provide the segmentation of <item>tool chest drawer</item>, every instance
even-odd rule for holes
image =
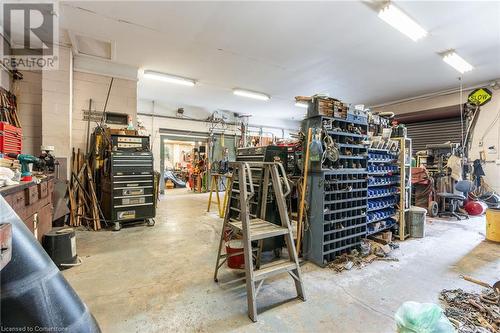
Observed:
[[[118,208],[130,206],[143,205],[152,204],[153,202],[153,196],[154,195],[150,194],[149,195],[145,195],[125,196],[114,196],[113,201],[114,208]]]
[[[148,172],[143,173],[141,172],[134,173],[130,172],[122,172],[115,174],[113,177],[113,183],[116,184],[125,184],[134,183],[141,184],[142,182],[142,185],[136,185],[134,186],[138,186],[147,185],[144,183],[152,183],[153,181],[153,174]],[[120,186],[116,186],[114,187],[118,187]]]
[[[126,165],[152,165],[153,160],[151,155],[140,155],[126,156],[122,155],[120,156],[114,156],[112,160],[112,164],[113,166]]]
[[[132,154],[118,153],[114,153],[112,158],[111,165],[113,174],[118,175],[122,173],[124,174],[129,173],[146,173],[150,172],[153,168],[153,159],[151,153]]]
[[[120,186],[116,187],[113,189],[113,193],[114,197],[127,196],[148,195],[153,194],[153,185],[146,185],[142,186]]]
[[[113,152],[112,155],[112,159],[113,163],[124,163],[122,162],[134,163],[138,161],[151,161],[153,160],[152,153],[150,152],[135,152],[137,153],[129,152]]]
[[[154,217],[154,210],[152,210],[152,204],[145,205],[139,206],[140,205],[135,205],[131,207],[123,207],[114,209],[112,215],[112,219],[115,221],[119,221],[134,220],[143,218]]]

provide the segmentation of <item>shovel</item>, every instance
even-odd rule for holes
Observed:
[[[498,294],[500,294],[500,281],[495,282],[493,285],[493,286],[485,282],[474,278],[469,276],[465,276],[461,275],[460,277],[467,281],[480,285],[487,288],[491,288]]]

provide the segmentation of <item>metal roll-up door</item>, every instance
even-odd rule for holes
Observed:
[[[462,139],[461,130],[461,119],[456,117],[454,118],[442,119],[436,120],[424,121],[406,124],[408,135],[412,140],[413,148],[414,153],[421,150],[425,150],[426,145],[431,144],[439,144],[450,141],[453,143],[460,143]]]
[[[417,152],[421,150],[425,150],[426,145],[431,144],[441,144],[449,141],[453,143],[461,143],[462,139],[461,131],[462,131],[460,112],[460,105],[453,105],[449,106],[406,113],[396,115],[396,119],[407,127],[408,137],[412,138],[413,153]]]

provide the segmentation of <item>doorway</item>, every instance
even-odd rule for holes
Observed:
[[[186,191],[190,191],[203,192],[206,186],[206,162],[208,150],[208,135],[204,133],[160,129],[160,150],[161,188],[162,194],[169,190]]]

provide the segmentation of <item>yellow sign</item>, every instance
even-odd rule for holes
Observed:
[[[469,94],[468,99],[469,102],[477,105],[481,106],[485,104],[491,100],[492,96],[492,92],[486,88],[478,88],[480,89],[476,89]]]

